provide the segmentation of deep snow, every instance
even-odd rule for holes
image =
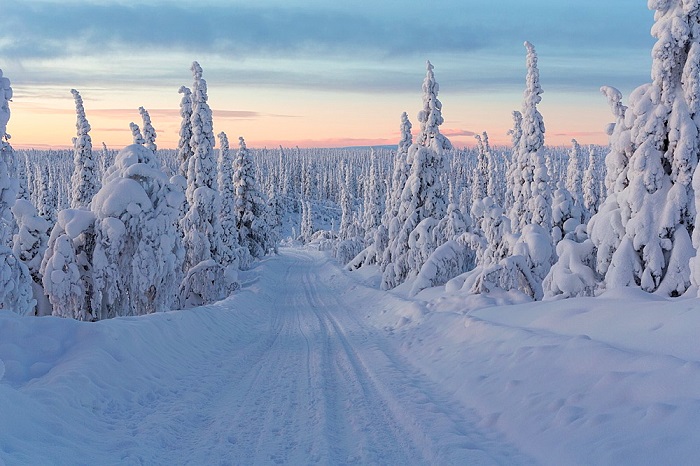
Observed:
[[[700,451],[700,349],[696,337],[700,322],[700,301],[693,299],[664,299],[629,289],[594,298],[514,304],[512,295],[491,297],[445,294],[440,288],[424,290],[416,298],[406,299],[403,287],[388,293],[379,290],[379,270],[369,266],[354,272],[343,271],[323,252],[284,248],[279,256],[268,258],[241,276],[242,288],[226,301],[195,309],[89,323],[51,317],[29,318],[0,310],[0,463],[12,464],[267,464],[272,463],[373,464],[687,464],[695,462]]]

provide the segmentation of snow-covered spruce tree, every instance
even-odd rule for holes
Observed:
[[[599,191],[600,184],[597,178],[600,172],[599,159],[594,148],[590,146],[588,165],[584,173],[583,180],[583,221],[587,224],[591,217],[597,212],[601,198],[601,194]]]
[[[267,224],[267,202],[258,187],[255,178],[255,169],[250,151],[247,148],[243,138],[239,136],[239,148],[234,164],[234,176],[235,198],[234,209],[240,244],[243,249],[248,251],[249,258],[240,262],[243,268],[250,266],[250,260],[260,258],[276,248],[274,242],[275,234],[271,231],[272,226]]]
[[[47,220],[52,227],[56,223],[57,209],[57,193],[53,192],[50,172],[48,164],[44,164],[36,168],[38,172],[37,178],[38,182],[38,214],[43,218]]]
[[[394,160],[391,182],[391,191],[387,193],[385,211],[383,217],[383,223],[391,233],[391,226],[392,220],[396,218],[403,188],[410,173],[410,166],[407,159],[409,149],[412,144],[412,136],[411,132],[412,126],[406,112],[403,112],[401,116],[400,133],[400,139]]]
[[[41,278],[40,267],[42,259],[48,243],[48,237],[51,226],[47,220],[39,216],[36,209],[29,201],[22,199],[18,199],[12,208],[12,212],[18,224],[18,232],[14,235],[13,242],[13,251],[17,257],[26,264],[35,283],[41,284]]]
[[[302,201],[302,218],[300,227],[302,240],[306,243],[310,242],[313,234],[313,230],[312,211],[311,205],[309,201]]]
[[[183,95],[180,104],[181,125],[179,131],[179,140],[177,148],[177,156],[180,166],[180,173],[183,177],[187,177],[188,165],[189,161],[193,153],[191,144],[192,134],[192,125],[191,121],[192,113],[192,93],[190,89],[182,85],[178,92]]]
[[[620,91],[614,88],[606,86],[601,88],[601,92],[606,96],[615,120],[607,129],[609,137],[609,151],[605,158],[606,172],[605,184],[607,191],[607,197],[601,202],[597,211],[589,221],[587,227],[589,237],[594,245],[596,257],[595,269],[602,278],[606,275],[612,260],[612,255],[618,248],[625,233],[622,213],[618,199],[618,195],[628,186],[628,178],[629,160],[634,152],[634,145],[631,133],[631,125],[634,119],[633,111],[622,104],[622,95]]]
[[[91,128],[86,117],[82,98],[77,90],[71,89],[75,102],[77,119],[76,123],[77,135],[73,140],[74,150],[74,171],[71,180],[73,188],[71,203],[71,208],[87,208],[95,193],[99,190],[100,184],[98,170],[98,166],[92,152],[92,142],[89,133]]]
[[[12,98],[12,90],[9,79],[3,76],[2,70],[0,70],[0,309],[8,309],[20,314],[26,315],[34,313],[36,302],[33,298],[30,273],[26,265],[15,255],[10,247],[12,243],[12,233],[14,229],[14,221],[11,209],[16,203],[19,182],[9,176],[7,162],[13,155],[13,150],[8,141],[7,127],[10,117],[9,103]]]
[[[220,259],[223,266],[232,269],[227,273],[234,273],[239,267],[240,246],[238,242],[238,233],[236,225],[235,208],[235,188],[233,182],[233,160],[230,151],[229,141],[227,136],[224,132],[218,133],[219,143],[218,176],[218,185],[221,202],[221,208],[219,216],[219,220],[221,227],[221,252]]]
[[[353,208],[354,200],[352,187],[354,180],[350,163],[345,163],[344,170],[340,169],[344,173],[343,182],[341,185],[341,221],[339,229],[339,240],[334,248],[334,257],[342,264],[347,264],[355,258],[362,251],[364,244],[363,234],[361,227],[358,222],[357,215]]]
[[[391,260],[383,265],[382,289],[390,289],[404,282],[411,274],[416,275],[437,246],[433,231],[439,221],[445,214],[445,195],[441,180],[444,168],[443,150],[453,147],[448,139],[439,133],[439,126],[443,121],[441,114],[441,104],[437,98],[438,85],[434,80],[433,67],[428,61],[427,73],[423,86],[423,96],[424,108],[419,114],[421,129],[414,144],[410,146],[408,156],[411,166],[411,173],[403,189],[397,216],[400,226],[398,234],[388,246]]]
[[[565,183],[561,182],[557,183],[557,188],[554,194],[552,210],[553,224],[552,236],[555,244],[565,237],[573,238],[576,229],[583,222],[583,198],[581,162],[581,147],[575,139],[572,139],[572,147],[569,153],[569,159],[567,167],[567,177]]]
[[[472,173],[472,192],[472,209],[475,204],[487,197],[487,190],[488,174],[489,170],[487,154],[485,146],[481,136],[477,134],[475,138],[477,142],[477,162]]]
[[[625,233],[614,251],[605,274],[605,287],[640,286],[643,290],[668,295],[682,294],[690,284],[689,258],[694,252],[689,238],[696,218],[692,182],[699,150],[697,117],[698,113],[698,68],[699,14],[697,2],[651,0],[648,5],[656,10],[652,34],[657,40],[652,52],[651,83],[640,86],[631,94],[625,122],[629,124],[633,152],[627,166],[627,185],[616,194],[620,218]]]
[[[569,159],[567,169],[566,187],[574,200],[574,204],[580,208],[583,204],[583,188],[582,184],[583,166],[583,155],[581,147],[576,139],[572,139],[572,147],[569,153]]]
[[[517,124],[512,138],[519,143],[513,158],[513,204],[510,215],[511,225],[517,238],[512,247],[511,255],[493,266],[484,269],[472,288],[472,292],[487,292],[497,287],[505,289],[518,289],[536,300],[543,298],[542,282],[552,265],[554,253],[551,234],[552,224],[551,209],[552,199],[543,148],[544,144],[544,122],[537,108],[541,100],[542,89],[539,83],[539,72],[537,66],[537,56],[531,43],[525,42],[527,53],[527,71],[521,122],[514,114]],[[521,132],[518,138],[515,132]]]
[[[352,176],[349,165],[345,164],[341,169],[344,174],[344,178],[345,182],[341,185],[341,220],[339,228],[339,240],[347,240],[351,238],[351,227],[353,211],[353,200],[350,192],[349,181]]]
[[[103,177],[107,170],[114,162],[115,152],[108,149],[107,145],[103,141],[102,146],[102,150],[100,160],[100,168],[101,176]]]
[[[28,184],[28,172],[27,168],[28,164],[27,156],[26,152],[23,153],[15,160],[16,164],[16,175],[18,182],[18,190],[17,199],[23,199],[28,201],[30,200],[30,196]]]
[[[182,264],[184,253],[176,228],[182,196],[169,182],[154,154],[149,148],[139,144],[133,144],[120,151],[105,177],[105,184],[92,201],[92,210],[96,217],[95,226],[97,241],[93,257],[93,271],[97,296],[96,300],[100,303],[99,319],[164,311],[172,309],[177,297],[178,285],[182,277]]]
[[[513,124],[513,128],[507,132],[511,137],[512,145],[513,149],[510,163],[506,171],[506,192],[503,206],[509,217],[514,208],[517,196],[519,204],[514,214],[517,218],[518,227],[520,222],[520,213],[524,208],[522,206],[523,202],[520,196],[521,186],[521,164],[518,156],[518,152],[522,135],[522,113],[519,111],[512,111]]]
[[[139,107],[139,112],[142,117],[143,125],[143,137],[145,141],[144,144],[149,149],[155,154],[157,147],[155,140],[157,138],[157,134],[155,129],[152,125],[151,119],[149,114],[147,110],[143,107]]]
[[[216,175],[217,163],[214,151],[215,140],[213,132],[212,112],[208,104],[207,85],[202,76],[202,68],[197,62],[193,62],[191,69],[194,79],[192,94],[192,111],[190,120],[192,135],[190,141],[192,153],[187,162],[187,184],[186,195],[188,210],[180,224],[183,232],[186,255],[184,263],[185,276],[180,289],[180,302],[182,306],[193,306],[221,299],[228,295],[234,285],[226,282],[225,274],[220,263],[221,259],[220,249],[221,233],[219,221],[220,203]]]
[[[368,184],[366,188],[364,198],[363,221],[363,225],[366,235],[370,237],[367,242],[372,242],[374,233],[376,229],[381,223],[382,215],[382,197],[384,193],[379,171],[377,156],[373,148],[371,151],[370,169],[368,177]]]
[[[441,111],[442,109],[442,104],[438,98],[439,85],[435,80],[433,71],[434,67],[428,60],[426,76],[422,85],[423,93],[423,108],[418,115],[418,120],[420,123],[420,131],[415,142],[425,147],[433,146],[445,150],[452,150],[452,143],[443,135],[439,131],[439,127],[444,121]]]
[[[364,242],[365,247],[348,265],[348,269],[353,270],[366,265],[371,265],[381,261],[388,242],[388,234],[386,228],[382,224],[382,219],[383,215],[381,198],[383,194],[383,189],[379,171],[377,156],[372,148],[370,155],[371,159],[367,185],[364,194],[363,227],[365,233]]]

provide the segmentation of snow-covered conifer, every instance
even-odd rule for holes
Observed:
[[[439,127],[444,121],[442,114],[442,104],[438,98],[439,85],[436,81],[433,71],[434,67],[428,60],[426,76],[423,83],[423,108],[418,115],[418,120],[420,123],[420,131],[417,137],[417,143],[423,146],[443,149],[448,150],[452,149],[452,144],[444,135],[440,134]]]
[[[178,92],[183,95],[180,104],[180,108],[181,124],[179,132],[180,137],[177,148],[177,156],[180,166],[180,174],[186,177],[187,173],[189,160],[193,153],[191,144],[192,134],[192,125],[191,121],[192,113],[192,93],[190,89],[182,85]]]
[[[143,107],[139,107],[139,112],[142,117],[143,125],[143,137],[145,141],[144,143],[147,148],[151,150],[155,153],[157,149],[157,146],[155,142],[157,135],[156,131],[152,124],[150,116],[147,110]]]
[[[599,162],[600,157],[597,157],[595,149],[590,146],[589,153],[589,161],[582,180],[583,186],[583,208],[584,215],[583,222],[587,223],[595,212],[597,212],[602,193],[599,192],[600,182],[599,184],[597,178],[600,171]]]
[[[374,150],[371,150],[371,155],[368,185],[366,188],[364,198],[364,207],[363,226],[367,235],[373,236],[376,229],[381,222],[382,216],[382,200],[383,192],[378,165],[377,155]]]
[[[34,206],[29,201],[22,199],[18,199],[12,208],[12,212],[18,224],[18,232],[15,234],[13,242],[13,251],[18,258],[23,261],[28,268],[33,279],[37,284],[41,284],[41,277],[40,268],[42,259],[48,243],[48,236],[51,226],[47,220],[39,216]]]
[[[410,274],[417,274],[424,263],[437,246],[433,230],[445,213],[445,195],[442,183],[444,169],[443,150],[452,148],[451,143],[439,131],[439,126],[443,121],[441,114],[441,104],[437,98],[438,85],[434,78],[433,67],[428,61],[427,73],[423,86],[423,96],[424,108],[419,114],[421,129],[416,142],[410,146],[407,158],[411,166],[411,172],[404,186],[397,214],[398,226],[397,232],[388,245],[388,260],[382,261],[382,288],[391,289],[406,280]],[[428,218],[433,220],[424,222]]]
[[[89,134],[90,126],[86,117],[82,98],[77,90],[71,89],[75,101],[77,120],[76,124],[77,132],[77,136],[73,138],[74,152],[74,170],[71,181],[73,188],[71,203],[71,208],[86,208],[94,195],[99,189],[100,184],[97,164],[92,152],[92,142]]]
[[[222,265],[226,267],[232,265],[237,268],[240,253],[238,239],[238,232],[236,227],[235,208],[235,188],[233,182],[233,162],[227,135],[223,132],[218,134],[219,142],[218,177],[218,184],[221,203],[221,208],[219,218],[221,229],[221,255],[220,257]]]
[[[266,224],[266,201],[260,192],[256,182],[252,157],[243,138],[239,136],[239,147],[234,164],[234,178],[235,196],[234,209],[240,244],[249,254],[249,259],[242,260],[242,267],[250,266],[250,258],[260,258],[276,247],[272,242],[272,237],[269,230],[270,226]]]
[[[0,309],[8,309],[23,315],[33,314],[36,302],[33,298],[30,273],[27,267],[12,251],[12,235],[16,226],[11,209],[17,200],[19,185],[18,181],[9,175],[7,161],[13,157],[13,150],[8,141],[9,137],[6,127],[10,118],[10,111],[9,102],[12,98],[12,90],[9,79],[3,76],[2,70],[0,70]]]
[[[186,195],[189,209],[180,223],[185,236],[186,261],[184,265],[186,271],[202,261],[211,259],[218,263],[220,259],[219,247],[221,234],[219,220],[220,202],[216,177],[217,161],[214,152],[214,139],[211,109],[209,109],[206,82],[202,76],[202,67],[194,61],[191,68],[194,78],[192,101],[191,125],[192,135],[190,142],[193,152],[188,161]]]

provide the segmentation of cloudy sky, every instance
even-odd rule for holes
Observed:
[[[158,131],[158,147],[174,147],[178,141],[180,85],[191,85],[190,63],[197,59],[204,69],[216,131],[225,131],[233,141],[242,134],[251,146],[334,146],[396,144],[401,112],[406,111],[413,122],[421,105],[421,87],[427,59],[434,63],[445,120],[442,130],[459,147],[473,142],[473,132],[488,131],[493,142],[506,144],[512,109],[520,109],[525,72],[524,40],[532,41],[538,52],[542,87],[545,91],[540,109],[545,119],[547,144],[566,144],[574,136],[582,143],[605,143],[604,126],[612,120],[605,100],[599,92],[600,85],[613,85],[627,95],[633,88],[649,80],[652,14],[639,0],[502,0],[498,2],[469,0],[303,0],[205,0],[195,1],[57,0],[4,0],[0,8],[0,67],[11,80],[15,92],[9,129],[14,147],[69,146],[76,129],[71,87],[81,91],[94,143],[117,147],[130,143],[129,121],[139,122],[138,106],[147,108]]]

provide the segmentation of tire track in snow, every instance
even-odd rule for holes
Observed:
[[[308,287],[307,293],[320,320],[326,320],[329,330],[340,344],[352,367],[352,371],[362,383],[364,396],[380,399],[384,417],[400,439],[410,438],[413,449],[417,448],[426,462],[433,464],[490,464],[515,463],[524,464],[532,462],[502,440],[497,433],[489,432],[478,426],[479,418],[474,412],[465,409],[416,368],[388,348],[384,335],[380,335],[360,323],[355,316],[357,311],[341,300],[333,289],[324,284],[320,276],[313,277],[314,262],[307,257],[305,283]],[[411,463],[416,461],[416,454],[409,457]],[[327,311],[320,316],[319,309]]]

